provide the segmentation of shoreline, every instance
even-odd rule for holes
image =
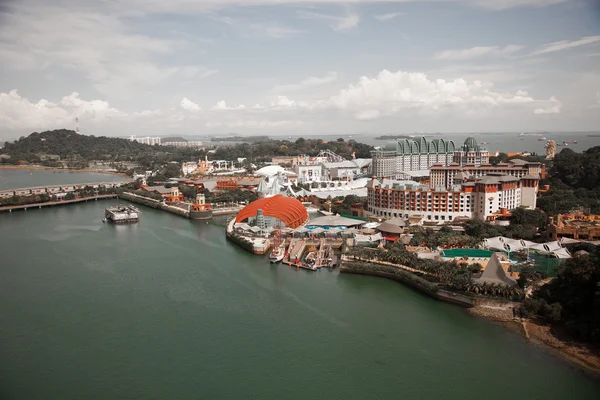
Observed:
[[[558,328],[561,338],[552,333],[552,327],[532,320],[516,320],[508,309],[501,309],[490,304],[477,304],[471,307],[458,303],[471,315],[478,318],[483,318],[496,323],[502,324],[504,328],[512,331],[525,339],[531,344],[551,353],[570,365],[579,369],[595,379],[600,379],[600,350],[596,349],[591,345],[575,341]],[[341,265],[339,273],[346,273],[375,276],[397,281],[415,289],[425,295],[442,302],[455,303],[431,294],[416,282],[408,281],[399,276],[381,271],[359,271],[351,269],[345,269]],[[403,270],[405,274],[416,276],[408,271]],[[375,266],[380,266],[376,263],[368,263]]]
[[[32,171],[37,170],[41,170],[59,172],[85,173],[96,173],[110,175],[132,178],[123,173],[111,171],[99,170],[86,168],[86,169],[57,168],[53,167],[48,167],[37,165],[27,165],[23,166],[17,165],[0,165],[0,170],[6,169],[7,170],[30,170]]]
[[[590,345],[565,338],[561,339],[551,333],[552,327],[532,320],[512,321],[486,316],[467,310],[468,313],[476,317],[484,318],[492,322],[500,324],[506,329],[525,339],[531,345],[539,347],[542,350],[556,357],[570,366],[579,370],[593,379],[600,380],[600,351]]]

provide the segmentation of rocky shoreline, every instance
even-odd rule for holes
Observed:
[[[538,321],[522,319],[522,320],[515,319],[512,315],[504,310],[494,309],[487,307],[474,307],[466,309],[470,314],[488,319],[492,321],[500,322],[505,327],[524,337],[531,343],[551,352],[579,368],[592,375],[596,378],[600,378],[600,351],[591,345],[575,341],[560,329],[557,329]]]
[[[596,378],[600,378],[600,351],[592,346],[574,341],[562,332],[553,332],[553,328],[535,321],[516,318],[512,310],[517,307],[516,303],[509,302],[487,301],[473,302],[473,306],[469,306],[464,302],[455,302],[445,296],[438,296],[439,290],[433,294],[430,287],[419,281],[423,280],[415,276],[408,271],[391,271],[389,265],[380,265],[376,263],[365,263],[364,261],[359,263],[355,262],[345,262],[339,271],[343,273],[351,273],[383,277],[404,283],[436,299],[461,305],[466,311],[472,315],[500,323],[505,327],[524,337],[530,342],[552,352],[558,356]]]

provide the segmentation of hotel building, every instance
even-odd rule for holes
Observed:
[[[451,221],[459,217],[484,220],[495,220],[497,216],[506,215],[507,211],[522,206],[533,209],[536,205],[536,200],[539,182],[539,176],[526,175],[520,178],[506,175],[491,175],[469,180],[465,178],[459,183],[447,188],[440,186],[432,187],[408,181],[394,181],[384,180],[380,182],[375,178],[367,184],[368,198],[368,211],[376,215],[386,217],[401,217],[406,218],[419,217],[428,222],[436,222],[441,223]]]
[[[456,149],[453,141],[446,141],[443,139],[435,139],[428,141],[424,136],[419,139],[406,139],[395,142],[388,143],[383,149],[371,151],[372,159],[372,174],[379,178],[400,179],[410,179],[409,172],[428,170],[431,166],[436,164],[447,165],[451,163]]]
[[[462,147],[453,152],[453,163],[456,163],[462,166],[469,164],[473,165],[478,166],[489,163],[489,153],[486,149],[479,146],[476,140],[472,137],[468,137],[465,141]]]
[[[506,163],[500,163],[494,166],[490,164],[485,164],[478,166],[474,164],[469,164],[462,166],[456,163],[452,163],[447,166],[441,164],[433,165],[430,169],[430,183],[431,187],[436,187],[441,186],[445,188],[451,187],[456,184],[455,177],[459,174],[459,181],[466,177],[480,178],[487,175],[506,175],[518,178],[529,176],[534,176],[539,179],[544,178],[545,172],[540,162],[529,162],[519,159],[513,159]]]

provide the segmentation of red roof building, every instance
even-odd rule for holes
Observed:
[[[286,227],[295,228],[304,224],[308,219],[308,214],[303,204],[299,201],[292,198],[277,194],[277,195],[257,200],[244,207],[236,216],[236,223],[243,222],[258,215],[258,210],[261,210],[263,215],[267,217],[272,217],[277,219],[284,223]]]

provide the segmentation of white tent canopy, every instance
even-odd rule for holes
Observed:
[[[557,241],[553,241],[544,243],[535,243],[530,241],[508,238],[500,236],[484,239],[484,244],[487,249],[506,251],[512,252],[527,249],[533,250],[544,253],[549,253],[559,258],[570,258],[571,256],[569,252],[561,246],[561,243]]]

